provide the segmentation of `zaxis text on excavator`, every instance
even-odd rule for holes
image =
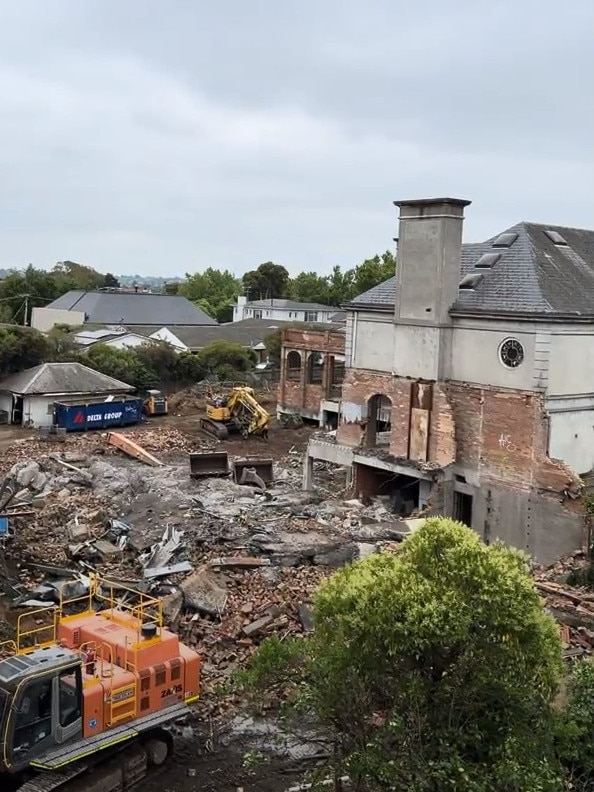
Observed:
[[[201,418],[200,426],[202,430],[220,440],[228,439],[230,432],[239,432],[245,437],[259,434],[267,439],[270,422],[270,415],[260,404],[255,397],[254,389],[246,386],[234,387],[228,395],[211,394],[206,397],[206,416]]]
[[[88,596],[75,600],[62,601],[47,624],[48,609],[26,613],[19,618],[16,641],[0,646],[4,659],[0,660],[0,781],[2,789],[35,792],[124,792],[167,760],[172,750],[172,737],[163,727],[188,714],[190,705],[199,698],[200,656],[179,641],[177,636],[163,627],[161,600],[133,592],[137,605],[116,605],[113,585],[93,576]],[[36,626],[26,632],[22,627],[32,621]],[[101,610],[93,609],[99,601]]]

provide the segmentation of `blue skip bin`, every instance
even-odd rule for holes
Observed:
[[[97,429],[104,429],[110,427],[133,425],[139,423],[143,417],[143,399],[128,399],[116,401],[81,404],[56,403],[54,409],[54,425],[67,431],[83,431]]]

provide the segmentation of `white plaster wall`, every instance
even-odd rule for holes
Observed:
[[[562,333],[554,331],[551,336],[550,357],[548,375],[548,394],[553,395],[573,395],[594,393],[594,328],[584,328],[590,331],[570,329]]]
[[[167,342],[180,351],[189,351],[189,349],[175,334],[166,327],[163,327],[149,336],[155,340]]]
[[[467,326],[455,325],[453,331],[451,358],[451,369],[446,378],[458,381],[503,387],[531,390],[534,386],[535,372],[535,331],[533,327],[520,324],[503,325],[491,322],[489,326],[478,324]],[[499,356],[499,346],[508,338],[518,339],[524,349],[524,359],[522,364],[516,368],[508,368],[501,363]]]
[[[55,398],[40,396],[31,396],[29,397],[24,397],[23,404],[23,425],[27,424],[34,427],[45,426],[51,426],[53,422],[53,410],[49,413],[49,406],[53,406]]]
[[[582,409],[564,412],[551,413],[549,417],[549,456],[562,461],[569,465],[576,473],[581,474],[587,473],[594,468],[594,405],[589,409]]]
[[[64,324],[73,327],[83,326],[85,319],[85,312],[37,307],[32,308],[31,322],[31,326],[41,332],[48,332],[57,324]]]
[[[143,336],[130,334],[126,334],[109,340],[104,344],[110,347],[118,349],[122,349],[138,347],[148,342],[147,338]]]
[[[367,369],[385,372],[391,372],[393,367],[394,327],[393,319],[391,314],[377,314],[358,312],[352,322],[352,330],[347,322],[347,334],[352,331],[352,337],[350,341],[350,357],[349,366],[356,368]]]

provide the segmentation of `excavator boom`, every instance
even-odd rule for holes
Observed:
[[[261,434],[266,438],[270,422],[270,415],[256,399],[253,388],[244,386],[234,388],[228,396],[212,396],[207,400],[206,414],[201,420],[201,429],[221,440],[227,439],[231,430],[239,431],[246,437],[256,434]]]

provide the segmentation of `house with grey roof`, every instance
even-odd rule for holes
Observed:
[[[53,362],[39,365],[11,375],[0,381],[0,410],[7,412],[9,423],[36,427],[43,426],[51,426],[53,422],[54,406],[56,402],[100,401],[125,396],[135,391],[133,386],[94,370],[77,362]]]
[[[247,319],[256,319],[316,323],[327,323],[332,321],[332,316],[337,312],[338,308],[317,303],[311,303],[299,302],[287,299],[271,299],[249,300],[245,295],[237,298],[237,304],[233,306],[233,323]]]
[[[336,438],[312,439],[305,463],[305,483],[309,486],[315,458],[347,465],[358,493],[364,496],[387,495],[395,512],[402,516],[437,513],[456,518],[475,528],[486,541],[502,540],[525,551],[544,564],[582,546],[584,534],[583,478],[594,468],[594,231],[523,222],[501,231],[482,243],[462,244],[463,217],[468,201],[447,198],[399,202],[398,265],[394,277],[356,297],[347,306],[345,350],[346,366]]]
[[[71,290],[45,307],[32,309],[31,326],[43,332],[51,330],[56,324],[64,324],[74,327],[86,325],[122,325],[129,327],[149,324],[195,326],[214,326],[218,323],[198,307],[183,296],[137,292],[89,291]]]

